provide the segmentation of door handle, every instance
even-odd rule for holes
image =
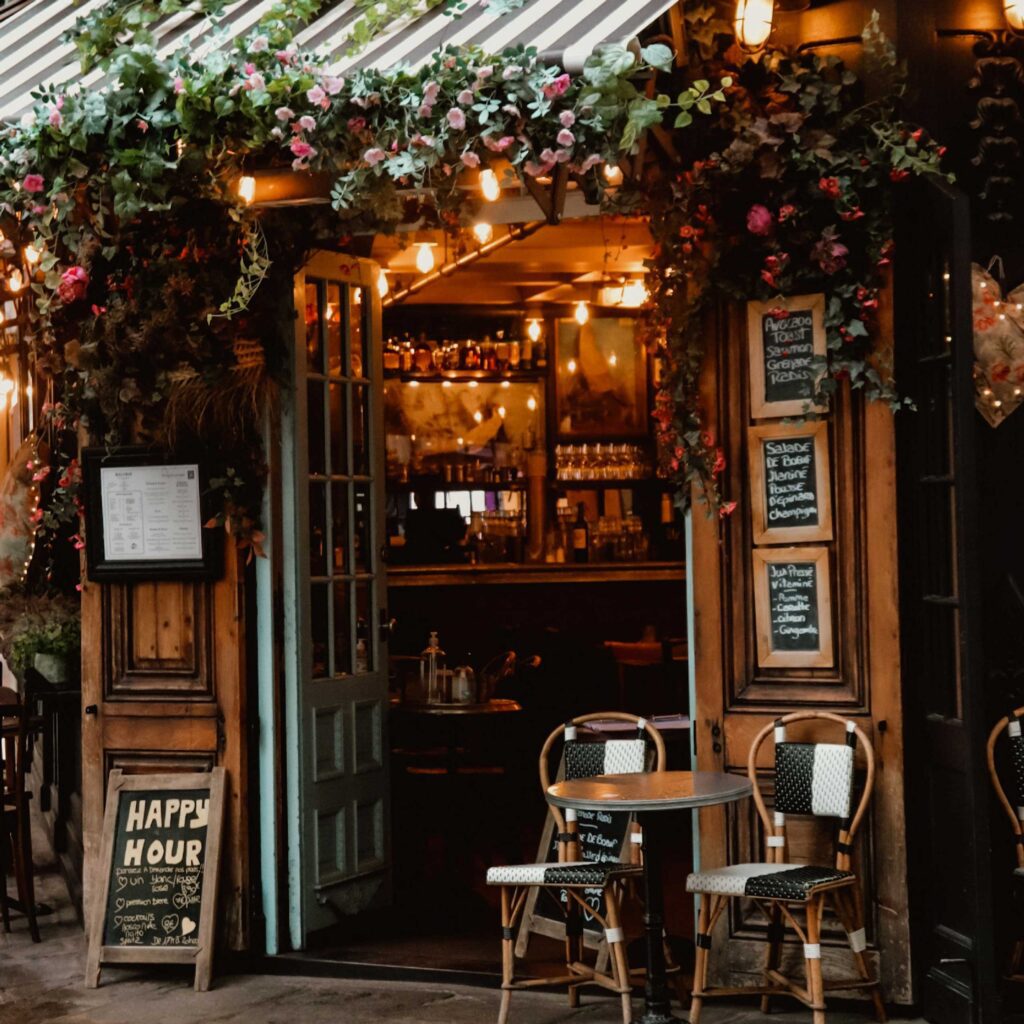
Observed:
[[[380,642],[388,642],[394,631],[397,620],[389,616],[386,609],[381,609],[379,616],[378,638]]]
[[[87,716],[96,716],[98,713],[98,707],[96,704],[92,704],[85,707],[84,712]]]

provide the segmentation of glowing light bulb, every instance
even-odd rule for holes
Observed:
[[[480,172],[480,185],[483,196],[486,200],[491,202],[495,201],[500,197],[501,191],[500,184],[494,171],[488,168]]]
[[[610,366],[615,367],[617,364],[617,354],[613,352],[608,358],[608,362]]]
[[[539,321],[534,319],[529,322],[528,326],[527,333],[531,341],[535,342],[540,338],[541,332],[541,327]]]
[[[1005,0],[1003,7],[1006,21],[1012,31],[1017,32],[1024,32],[1024,0]]]
[[[442,383],[442,387],[445,388],[451,388],[453,383],[449,380],[444,380]]]
[[[24,286],[24,280],[20,270],[14,269],[10,274],[8,280],[8,288],[13,293],[17,293],[21,291]]]
[[[506,380],[505,380],[501,382],[501,387],[504,389],[508,389],[511,385],[510,381]]]
[[[377,282],[377,290],[380,298],[384,298],[389,293],[389,284],[386,272],[382,270],[378,273]]]
[[[473,227],[473,233],[480,244],[485,244],[492,240],[494,234],[493,227],[490,223],[483,221],[479,221]]]
[[[478,383],[475,379],[468,382],[468,387],[471,389],[475,389],[478,387]]]
[[[424,274],[428,273],[435,268],[435,258],[433,252],[433,245],[430,243],[418,243],[416,256],[415,260],[417,269]]]
[[[572,358],[568,360],[567,369],[570,374],[574,374],[577,369],[577,365],[576,360]]]
[[[536,411],[538,403],[535,397],[531,395],[527,400],[527,408],[531,411]]]
[[[507,410],[504,405],[497,408],[497,412],[500,418],[505,419]]]
[[[30,244],[25,246],[24,251],[24,258],[29,265],[35,265],[41,258],[41,251],[34,245]]]
[[[410,380],[407,385],[412,388],[417,388],[419,385],[419,381],[415,380]]]
[[[237,192],[240,199],[244,202],[248,204],[253,202],[255,197],[256,182],[254,176],[244,175],[239,178],[237,186]]]
[[[737,0],[734,28],[737,42],[742,49],[753,52],[762,49],[772,32],[774,12],[774,0]]]
[[[623,180],[623,170],[616,164],[607,163],[604,167],[604,177],[609,185],[616,186],[621,184]]]
[[[587,303],[583,301],[581,301],[576,304],[575,313],[575,318],[578,324],[583,325],[589,320],[589,309]]]
[[[481,423],[483,419],[483,415],[481,411],[477,410],[473,415],[473,418],[477,424]]]
[[[621,295],[620,304],[625,307],[638,307],[644,304],[649,298],[649,292],[642,280],[632,280],[623,284]]]

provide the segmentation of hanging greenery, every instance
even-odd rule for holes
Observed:
[[[687,168],[646,194],[657,244],[649,323],[653,335],[665,344],[668,370],[654,407],[663,471],[679,485],[679,502],[686,502],[694,482],[711,507],[726,515],[736,506],[720,495],[717,482],[726,462],[702,415],[697,380],[704,360],[707,313],[720,300],[782,302],[785,296],[820,292],[826,295],[827,354],[815,403],[827,405],[843,382],[897,409],[902,403],[892,377],[889,353],[877,347],[876,317],[879,291],[893,256],[892,204],[914,176],[938,172],[944,150],[919,129],[900,120],[897,108],[904,80],[893,49],[873,16],[863,34],[865,65],[864,82],[836,59],[771,50],[753,61],[717,34],[712,9],[700,2],[690,10],[691,57],[706,76],[731,76],[725,102],[686,133]]]

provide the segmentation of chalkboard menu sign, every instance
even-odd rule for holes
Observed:
[[[89,952],[86,985],[97,987],[102,963],[147,962],[195,962],[197,991],[209,988],[214,929],[217,871],[223,803],[224,769],[215,769],[210,773],[124,776],[119,770],[110,774],[104,823],[102,862],[104,874],[102,893],[91,903]]]
[[[750,428],[748,449],[752,494],[751,508],[754,542],[758,544],[832,539],[827,423],[817,422],[797,426],[781,425],[761,425]]]
[[[777,417],[799,415],[816,408],[813,401],[826,350],[824,327],[824,295],[792,297],[772,303],[748,302],[748,337],[750,360],[751,415],[755,418]]]
[[[757,631],[758,663],[764,667],[830,667],[833,663],[830,586],[827,548],[803,547],[754,550],[755,608]]]

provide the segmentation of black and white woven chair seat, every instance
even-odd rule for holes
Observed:
[[[687,879],[686,890],[691,893],[779,900],[790,902],[804,902],[819,889],[852,882],[855,878],[854,873],[830,867],[760,863],[746,863],[690,874]]]
[[[606,885],[612,876],[624,876],[642,873],[640,867],[616,862],[600,863],[581,861],[562,863],[541,863],[492,867],[487,871],[486,882],[490,885],[545,885],[599,887]]]

